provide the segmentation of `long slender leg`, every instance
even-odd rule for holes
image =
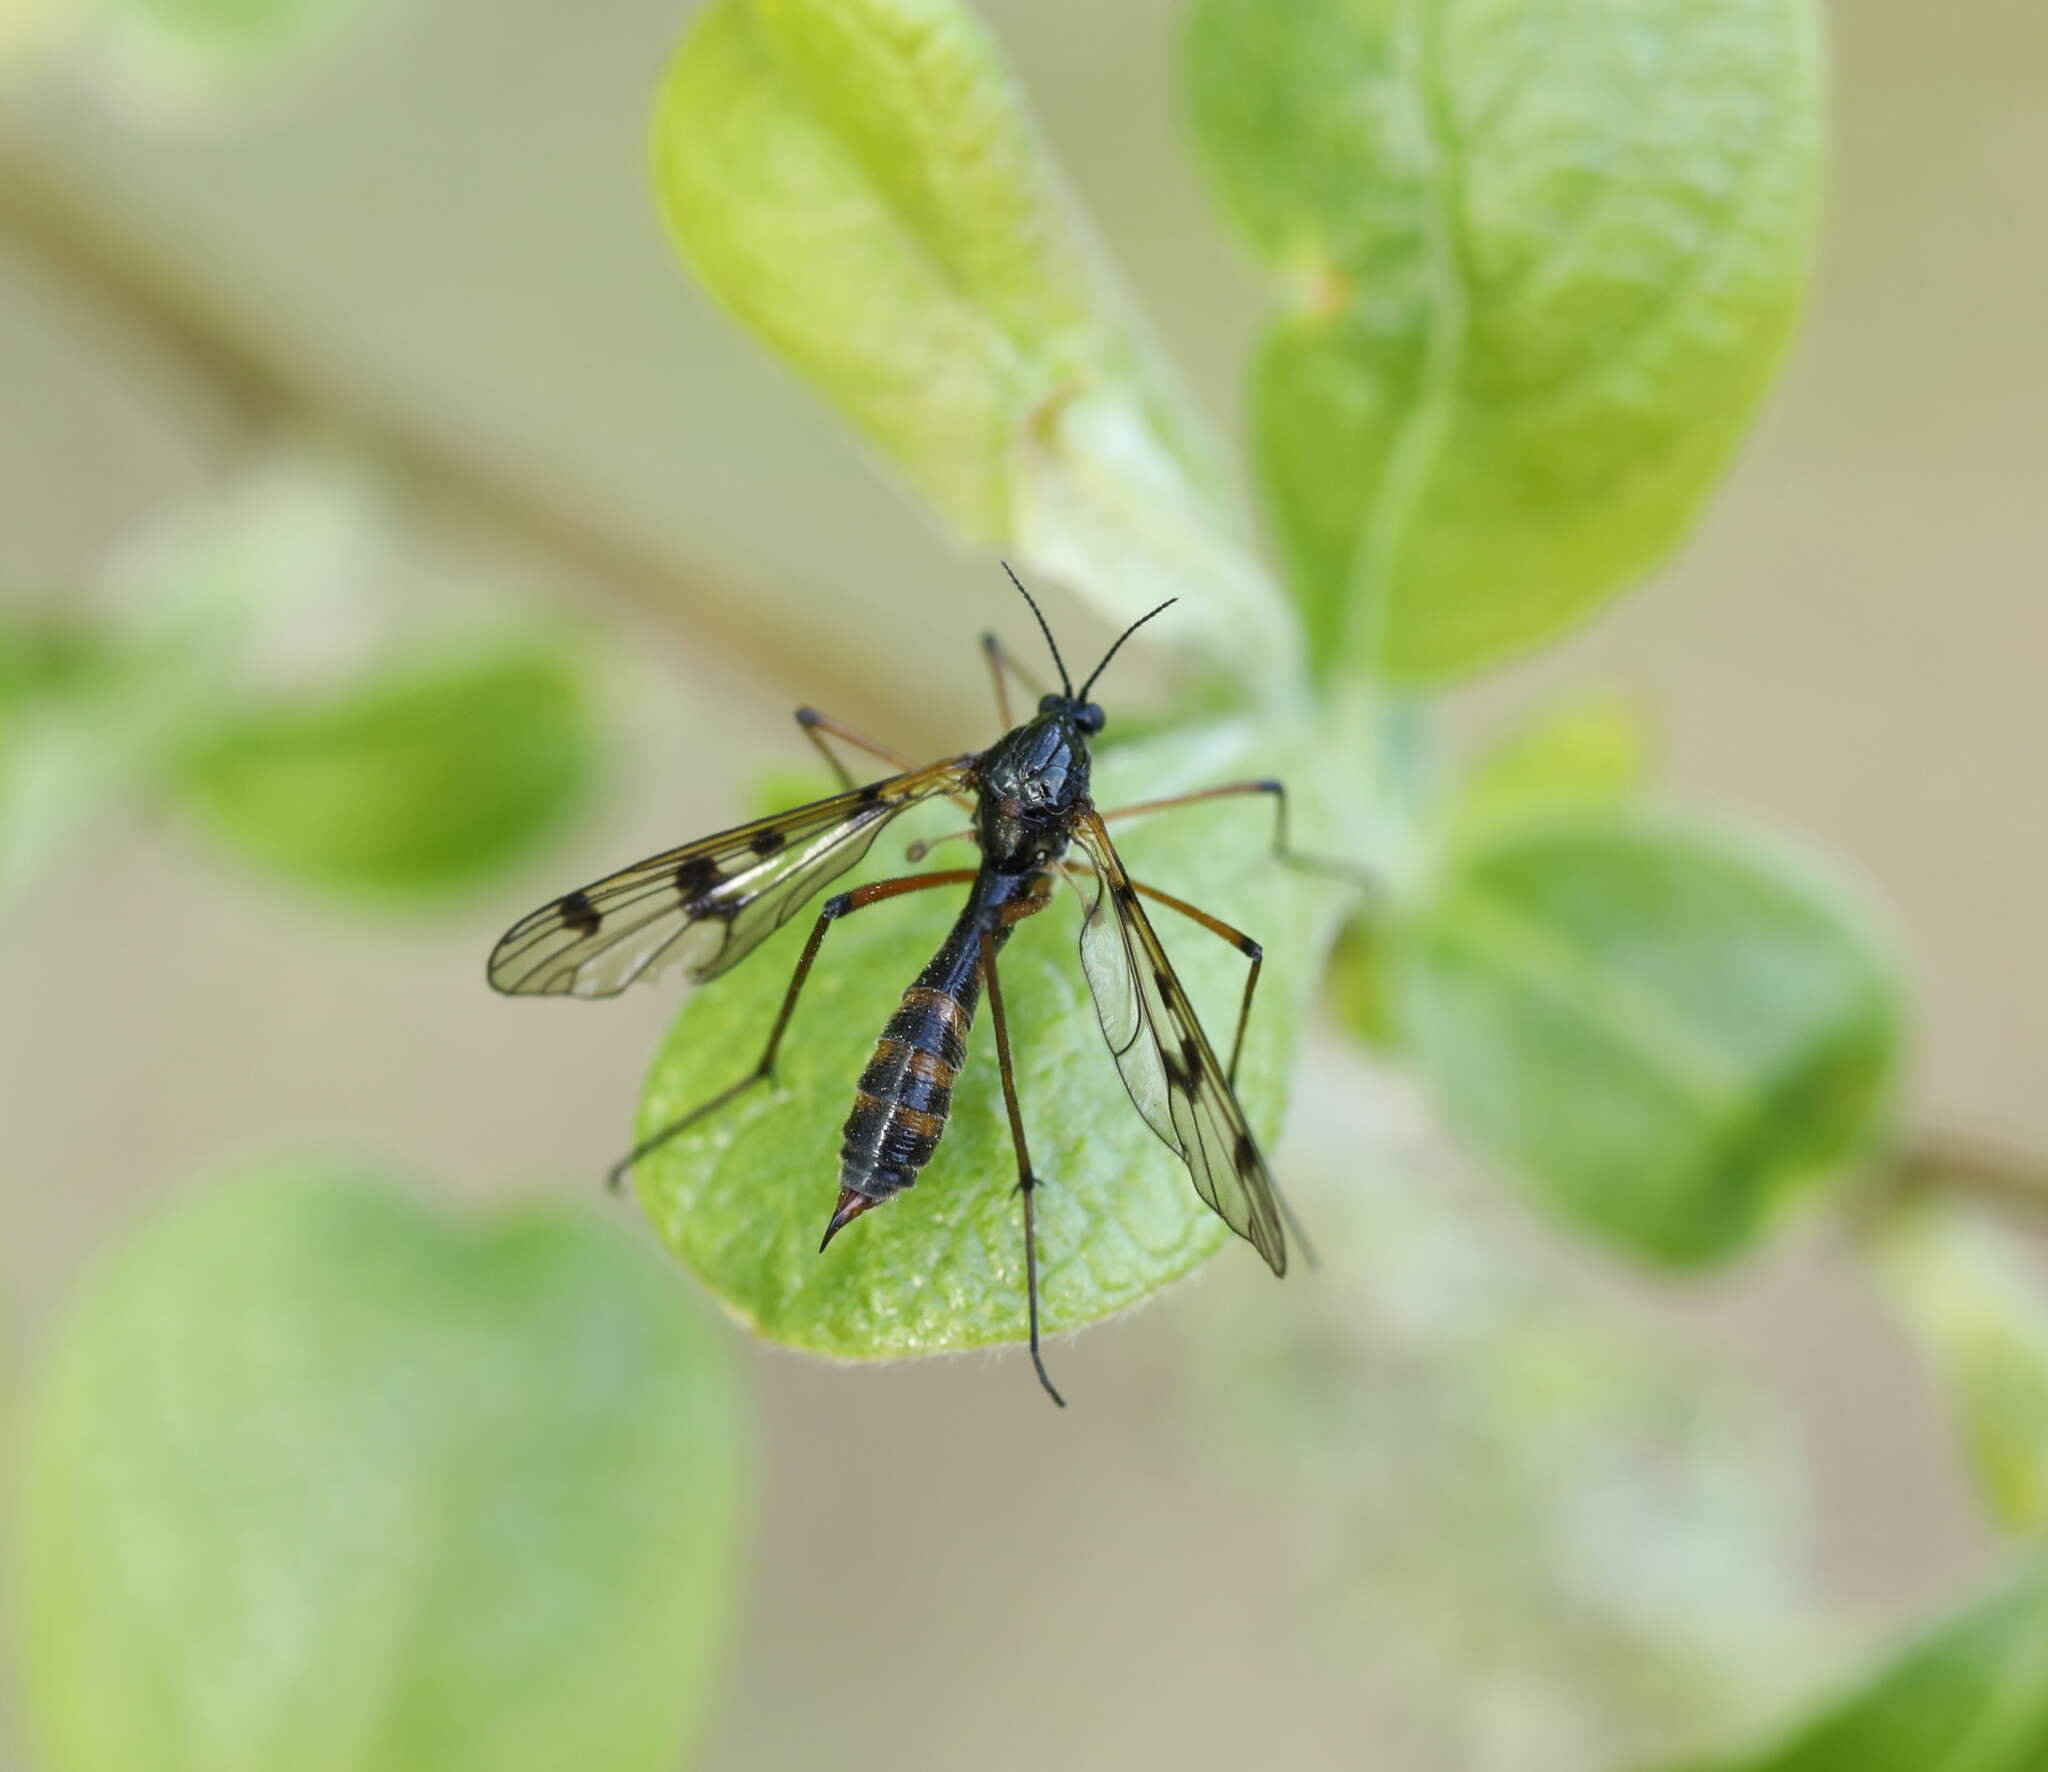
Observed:
[[[827,743],[828,735],[891,764],[900,773],[913,767],[907,759],[871,740],[832,718],[808,706],[796,709],[794,717],[845,787],[850,789],[859,785],[840,757]]]
[[[928,889],[972,882],[978,870],[962,869],[884,880],[836,895],[825,902],[804,947],[760,1059],[745,1076],[639,1143],[607,1173],[607,1187],[617,1192],[636,1162],[750,1087],[772,1076],[776,1056],[802,989],[830,926],[838,919],[882,900]]]
[[[1034,678],[1019,666],[994,632],[983,633],[981,644],[990,669],[1001,720],[1006,731],[1015,724],[1008,693],[1007,676],[1013,676],[1036,697],[1044,693]]]
[[[1290,843],[1287,792],[1283,782],[1268,778],[1225,784],[1180,795],[1127,805],[1099,813],[1105,821],[1174,809],[1232,796],[1262,794],[1273,796],[1276,812],[1274,856],[1283,863],[1303,870],[1332,876],[1370,887],[1377,884],[1370,872],[1354,863],[1337,858],[1313,856],[1294,850]]]
[[[1065,1407],[1065,1401],[1048,1376],[1041,1354],[1034,1205],[1036,1178],[1031,1163],[1017,1094],[994,942],[986,929],[981,936],[981,964],[987,992],[1006,1107],[1019,1169],[1017,1189],[1022,1198],[1025,1246],[1030,1354],[1041,1386],[1058,1406]]]

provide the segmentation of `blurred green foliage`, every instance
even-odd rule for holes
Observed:
[[[1501,825],[1566,810],[1618,805],[1644,787],[1651,772],[1650,744],[1641,716],[1632,705],[1614,696],[1589,694],[1559,702],[1495,742],[1471,767],[1443,807],[1448,842],[1483,839]]]
[[[1795,1196],[1867,1152],[1886,1126],[1900,1029],[1889,958],[1847,896],[1813,869],[1722,830],[1624,812],[1591,811],[1517,827],[1495,841],[1460,853],[1400,936],[1399,1019],[1407,1044],[1460,1130],[1591,1232],[1659,1262],[1690,1263],[1724,1258],[1748,1246]]]
[[[177,789],[222,842],[295,879],[340,889],[416,893],[458,888],[487,879],[552,834],[590,782],[596,744],[581,673],[573,657],[553,648],[518,646],[503,652],[405,669],[323,703],[258,706],[223,719],[180,761]]]
[[[1289,310],[1270,333],[1254,370],[1252,454],[1318,661],[1325,670],[1373,665],[1398,678],[1439,681],[1528,648],[1610,598],[1675,545],[1724,466],[1779,362],[1800,299],[1816,218],[1819,129],[1818,23],[1808,0],[1533,0],[1416,6],[1388,0],[1200,0],[1190,36],[1189,81],[1197,138],[1226,209],[1288,282]]]
[[[2048,1526],[2048,1299],[2030,1252],[1981,1210],[1923,1194],[1892,1202],[1871,1225],[1876,1274],[1945,1391],[1987,1508],[1994,1518],[2012,1531],[2034,1533]],[[1922,1178],[1938,1185],[1939,1173]]]
[[[536,1205],[460,1222],[357,1166],[277,1163],[176,1206],[115,1255],[77,1302],[20,1436],[19,1615],[30,1705],[47,1772],[210,1772],[289,1767],[301,1772],[667,1772],[704,1717],[740,1534],[741,1439],[735,1393],[719,1341],[641,1250],[585,1215]]]
[[[663,213],[681,256],[722,305],[830,400],[947,523],[1069,582],[1127,620],[1168,595],[1189,594],[1179,638],[1204,640],[1210,662],[1239,681],[1269,686],[1296,654],[1279,594],[1228,541],[1213,444],[1177,389],[1052,174],[986,33],[966,8],[943,0],[715,0],[700,13],[671,67],[653,116],[653,176]]]
[[[413,592],[406,528],[375,479],[341,458],[287,451],[268,456],[214,497],[173,513],[139,535],[61,609],[0,623],[0,884],[18,888],[45,870],[114,803],[170,800],[222,845],[276,874],[338,893],[396,901],[434,899],[490,880],[557,831],[591,791],[603,748],[590,692],[590,651],[560,619],[508,618],[496,601],[466,621],[425,614]]]
[[[1353,1111],[1294,1140],[1291,1172],[1323,1265],[1278,1308],[1265,1286],[1212,1283],[1187,1319],[1190,1383],[1215,1456],[1254,1494],[1282,1498],[1311,1559],[1305,1585],[1354,1666],[1384,1740],[1410,1742],[1398,1764],[1545,1772],[1628,1767],[1734,1741],[1783,1709],[1827,1635],[1814,1570],[1802,1550],[1806,1495],[1789,1425],[1744,1382],[1683,1348],[1637,1303],[1584,1285],[1571,1248],[1447,1152],[1405,1090],[1385,1079],[1351,1082]]]
[[[1777,1747],[1756,1756],[1691,1768],[1688,1772],[2035,1772],[2048,1762],[2048,1570],[2035,1558],[2007,1583],[1935,1629],[1902,1653],[1869,1684],[1837,1701]]]

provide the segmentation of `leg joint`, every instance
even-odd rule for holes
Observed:
[[[834,920],[847,914],[853,907],[852,893],[842,892],[825,901],[821,909],[821,918],[828,920]]]
[[[814,727],[822,723],[823,717],[816,709],[806,705],[798,707],[793,714],[795,719],[801,726]]]
[[[1249,937],[1240,935],[1238,939],[1239,950],[1251,961],[1262,961],[1263,951],[1261,944]]]

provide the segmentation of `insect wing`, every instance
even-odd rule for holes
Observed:
[[[1253,1244],[1277,1275],[1286,1272],[1285,1238],[1272,1180],[1233,1090],[1099,817],[1089,812],[1074,833],[1098,873],[1098,891],[1084,918],[1080,954],[1104,1034],[1132,1101],[1157,1135],[1183,1159],[1200,1196],[1233,1230]]]
[[[629,984],[680,968],[692,982],[716,977],[740,961],[820,890],[862,860],[882,827],[910,805],[963,786],[972,760],[959,757],[735,828],[660,854],[546,904],[514,926],[495,947],[488,966],[489,983],[505,994],[598,997],[616,994]]]

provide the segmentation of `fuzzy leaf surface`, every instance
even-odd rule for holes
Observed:
[[[1404,680],[1442,680],[1527,648],[1578,620],[1671,550],[1726,464],[1780,358],[1798,306],[1815,227],[1821,114],[1819,31],[1812,0],[1201,0],[1193,15],[1188,71],[1195,131],[1223,206],[1286,282],[1290,305],[1268,336],[1253,374],[1253,425],[1258,474],[1318,661],[1363,662]]]
[[[459,1223],[358,1172],[274,1166],[175,1206],[111,1260],[78,1302],[25,1427],[18,1586],[28,1694],[47,1772],[486,1772],[669,1772],[704,1716],[739,1527],[740,1427],[721,1345],[647,1254],[593,1217],[537,1206]]]
[[[714,0],[697,18],[670,68],[653,118],[653,175],[662,212],[682,258],[719,303],[836,408],[954,528],[1071,582],[1113,614],[1129,620],[1170,594],[1187,595],[1187,638],[1244,678],[1291,661],[1295,640],[1281,596],[1217,528],[1213,448],[1134,324],[1082,219],[1065,198],[984,27],[955,0]]]

